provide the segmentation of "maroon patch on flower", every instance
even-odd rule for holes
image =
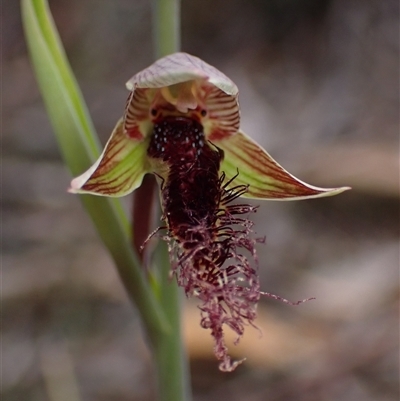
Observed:
[[[231,204],[232,201],[246,192],[248,186],[242,185],[229,189],[230,181],[226,182],[224,174],[219,173],[220,164],[224,153],[205,139],[202,125],[197,122],[183,117],[169,117],[155,124],[148,151],[149,156],[168,165],[168,174],[161,186],[163,210],[168,229],[167,239],[170,243],[170,253],[172,261],[172,271],[176,275],[178,284],[184,288],[187,296],[196,296],[202,303],[199,307],[201,311],[201,327],[210,329],[215,341],[214,353],[221,362],[220,369],[224,371],[232,371],[240,362],[232,362],[228,355],[223,335],[224,324],[229,327],[237,334],[237,343],[243,334],[245,325],[252,324],[256,316],[256,305],[260,296],[259,282],[256,267],[252,267],[243,251],[251,256],[256,262],[255,239],[250,238],[253,223],[245,216],[256,211],[256,207],[244,204]]]

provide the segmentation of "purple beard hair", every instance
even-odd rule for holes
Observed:
[[[167,165],[168,173],[161,184],[163,217],[167,224],[167,234],[165,238],[169,243],[172,271],[176,276],[178,285],[183,287],[187,296],[196,296],[201,302],[201,327],[210,329],[215,341],[214,352],[220,363],[220,371],[232,371],[241,361],[231,362],[224,339],[223,326],[229,326],[237,335],[235,345],[243,334],[245,325],[252,325],[256,315],[256,308],[260,295],[260,289],[257,271],[258,267],[255,244],[266,239],[251,239],[253,223],[245,216],[256,211],[256,207],[244,204],[230,204],[247,191],[247,186],[241,185],[227,189],[233,180],[226,181],[224,172],[220,173],[220,164],[223,159],[223,152],[205,139],[203,128],[199,122],[183,117],[167,117],[155,124],[148,150],[148,156]],[[255,268],[251,267],[247,257],[240,252],[245,249],[255,262]]]

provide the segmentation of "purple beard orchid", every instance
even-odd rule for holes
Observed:
[[[243,334],[245,325],[253,325],[256,315],[256,306],[261,294],[277,297],[260,291],[255,243],[263,240],[251,238],[253,224],[248,217],[257,210],[254,206],[231,202],[239,197],[258,199],[300,199],[321,197],[339,194],[348,187],[323,189],[306,184],[288,173],[260,146],[240,130],[240,114],[238,102],[238,87],[222,73],[198,58],[185,53],[175,53],[159,60],[134,76],[126,83],[130,93],[124,115],[117,124],[99,159],[87,172],[71,181],[70,192],[117,197],[127,195],[139,187],[146,173],[154,173],[159,181],[163,214],[167,232],[163,237],[169,242],[172,270],[179,285],[183,287],[187,296],[195,296],[200,300],[201,326],[210,330],[215,342],[214,350],[222,371],[232,371],[241,361],[231,361],[223,337],[224,324],[237,334],[237,342]],[[254,262],[252,267],[246,254],[250,255]]]

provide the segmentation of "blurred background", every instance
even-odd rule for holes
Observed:
[[[210,334],[199,327],[199,314],[195,304],[185,300],[184,329],[191,365],[194,400],[271,401],[395,401],[399,399],[399,273],[399,7],[398,0],[182,0],[182,49],[198,56],[226,73],[239,86],[243,129],[265,147],[284,166],[301,179],[323,187],[350,185],[354,190],[332,198],[295,202],[261,202],[256,217],[256,233],[267,238],[265,245],[258,246],[262,289],[295,301],[315,295],[317,299],[295,308],[266,298],[260,302],[257,323],[263,334],[249,327],[240,345],[229,349],[236,358],[248,358],[233,374],[220,373],[213,355]],[[65,193],[71,178],[64,167],[31,68],[21,26],[19,1],[4,0],[2,36],[3,74],[2,249],[3,253],[2,372],[4,401],[149,401],[154,399],[153,368],[135,308],[129,303],[109,256],[103,248],[81,206],[78,197]],[[141,0],[50,0],[50,5],[68,55],[103,143],[121,114],[128,94],[124,85],[130,77],[153,62],[150,1]]]

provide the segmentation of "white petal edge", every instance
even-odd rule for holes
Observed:
[[[137,88],[160,88],[191,80],[206,80],[220,89],[227,94],[233,96],[238,93],[238,87],[226,75],[214,67],[208,64],[199,58],[191,55],[187,53],[179,52],[167,56],[160,59],[145,69],[134,75],[126,84],[128,90],[133,91]]]

